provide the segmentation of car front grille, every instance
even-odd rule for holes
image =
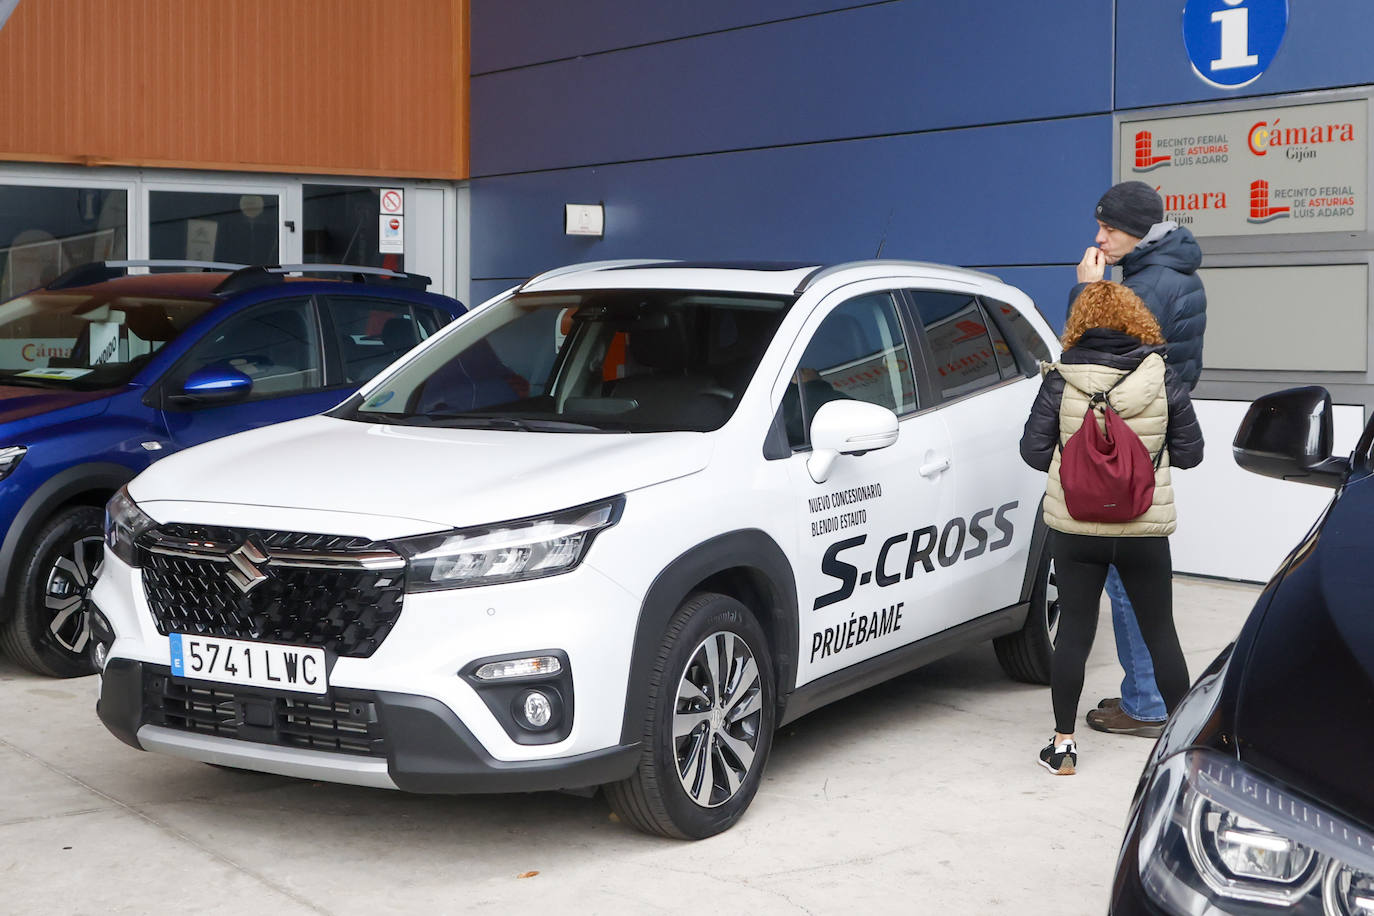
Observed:
[[[138,553],[146,596],[160,634],[181,633],[320,647],[345,657],[369,657],[379,647],[399,619],[404,599],[404,559],[364,539],[168,524],[140,538]]]
[[[364,692],[336,690],[327,697],[287,697],[221,684],[205,684],[172,678],[167,670],[145,664],[143,676],[144,723],[182,731],[252,741],[260,743],[374,757],[387,757],[387,745],[378,723],[376,706]]]

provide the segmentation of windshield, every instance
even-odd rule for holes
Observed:
[[[408,362],[363,401],[345,404],[338,415],[372,422],[560,431],[647,432],[716,430],[730,417],[792,300],[782,298],[697,291],[613,290],[550,294],[517,294],[479,313]]]
[[[216,302],[212,300],[160,298],[141,296],[95,296],[88,292],[43,292],[22,296],[0,305],[0,384],[85,390],[115,387],[127,383],[149,358]]]

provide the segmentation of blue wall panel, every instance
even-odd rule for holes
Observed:
[[[472,0],[470,10],[471,48],[471,72],[475,74],[601,52],[850,7],[872,5],[875,0],[772,0],[744,3],[733,0],[583,0]]]
[[[1275,59],[1265,73],[1248,86],[1233,90],[1218,89],[1203,82],[1192,70],[1182,38],[1183,0],[1165,3],[1156,0],[1117,0],[1117,47],[1116,104],[1119,109],[1374,83],[1374,4],[1368,0],[1290,0],[1289,27]]]
[[[888,3],[472,78],[471,174],[479,176],[1011,121],[1110,111],[1111,5],[1100,0],[1061,0],[1048,15],[1044,5],[1006,1],[969,4],[914,2]],[[643,4],[622,4],[622,8],[638,10]]]
[[[1111,118],[1098,116],[693,157],[486,179],[472,183],[472,278],[522,278],[546,268],[575,261],[625,257],[839,261],[873,257],[885,234],[884,256],[943,261],[973,266],[1076,263],[1095,230],[1091,208],[1111,177]],[[564,202],[606,204],[606,238],[564,237],[560,220]]]

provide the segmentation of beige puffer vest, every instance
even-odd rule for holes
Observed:
[[[1066,382],[1059,412],[1060,448],[1056,448],[1050,466],[1043,512],[1045,522],[1052,529],[1068,533],[1102,536],[1167,536],[1176,529],[1176,516],[1167,449],[1161,457],[1156,472],[1152,505],[1142,516],[1125,523],[1082,522],[1071,517],[1066,507],[1060,477],[1061,446],[1081,427],[1091,394],[1106,390],[1122,379],[1108,395],[1108,402],[1140,438],[1153,458],[1165,447],[1168,419],[1164,360],[1158,353],[1151,353],[1129,375],[1125,370],[1094,364],[1055,364],[1052,368],[1058,370]],[[1105,423],[1099,412],[1097,420],[1101,427]]]

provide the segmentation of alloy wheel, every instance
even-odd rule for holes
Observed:
[[[697,805],[710,808],[726,803],[738,792],[753,765],[759,744],[762,715],[762,694],[758,666],[746,642],[733,632],[718,631],[706,637],[693,651],[678,685],[673,723],[673,740],[678,774],[685,792]]]
[[[44,604],[51,616],[46,625],[46,636],[61,648],[78,656],[85,651],[90,638],[89,595],[100,572],[103,561],[103,546],[101,536],[87,536],[74,541],[67,550],[60,555],[49,570],[43,594]]]

